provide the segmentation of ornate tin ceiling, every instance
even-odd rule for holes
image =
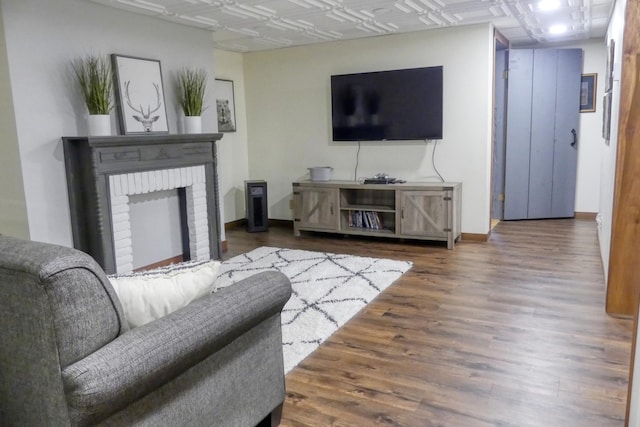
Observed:
[[[182,24],[212,30],[214,46],[220,49],[241,52],[255,51],[315,43],[425,30],[447,27],[492,22],[514,46],[545,44],[563,41],[574,41],[601,37],[605,34],[614,0],[544,0],[558,5],[555,10],[547,10],[538,0],[161,0],[88,0],[93,2]],[[551,28],[554,24],[566,26],[566,33],[553,35]]]

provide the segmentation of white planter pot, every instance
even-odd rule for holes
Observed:
[[[88,134],[91,136],[111,136],[111,124],[110,115],[92,115],[90,114],[88,118]]]
[[[202,123],[201,116],[186,116],[184,121],[185,125],[184,129],[186,134],[197,134],[202,133]]]

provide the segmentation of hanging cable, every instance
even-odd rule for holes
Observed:
[[[434,142],[434,147],[432,151],[432,165],[434,170],[438,176],[440,178],[441,182],[445,182],[444,178],[442,176],[439,172],[436,166],[435,161],[435,154],[437,146],[437,140],[433,140]]]
[[[358,180],[357,176],[357,172],[359,163],[359,156],[361,145],[360,146],[360,141],[358,141],[358,147],[356,157],[356,163],[354,173],[354,180],[356,181]]]

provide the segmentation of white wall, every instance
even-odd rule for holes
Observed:
[[[2,11],[0,8],[0,128],[2,132],[0,143],[0,234],[10,235],[23,238],[29,238],[27,213],[20,161],[20,155],[18,146],[11,86],[9,75],[9,69],[3,25]]]
[[[603,40],[593,40],[567,47],[583,48],[583,74],[597,73],[596,112],[580,113],[579,141],[576,190],[575,212],[581,212],[598,213],[600,205],[600,190],[602,159],[602,152],[605,142],[602,136],[602,120],[603,98],[605,85],[606,55],[606,47]]]
[[[617,148],[620,93],[620,77],[622,58],[623,35],[625,18],[626,0],[617,0],[609,25],[606,40],[615,39],[614,76],[612,98],[611,125],[611,136],[610,145],[603,145],[600,155],[602,159],[600,187],[601,191],[599,207],[599,221],[598,232],[605,279],[608,279],[613,207]]]
[[[234,81],[234,91],[236,126],[236,132],[224,133],[222,139],[218,144],[218,170],[220,198],[223,205],[223,223],[245,218],[245,208],[244,181],[249,179],[247,129],[243,59],[242,54],[218,50],[214,50],[216,69],[216,78]],[[214,109],[215,105],[212,99],[211,104]]]
[[[129,13],[79,0],[58,0],[51,2],[36,0],[2,0],[8,58],[30,231],[31,239],[67,245],[72,244],[61,136],[86,134],[85,109],[69,73],[69,62],[88,53],[106,54],[115,53],[161,60],[170,132],[180,131],[178,124],[181,120],[172,78],[177,70],[185,66],[206,68],[213,81],[213,57],[209,32],[164,22],[148,17]],[[216,131],[215,109],[209,109],[203,117],[203,131]],[[112,112],[113,130],[116,134],[115,112]]]
[[[489,25],[473,26],[322,44],[244,54],[244,69],[246,90],[250,178],[268,180],[270,218],[292,220],[292,213],[289,207],[292,181],[305,178],[308,166],[329,166],[335,168],[333,179],[354,179],[357,143],[332,143],[331,131],[330,76],[336,74],[444,65],[444,139],[437,145],[436,166],[447,181],[463,181],[462,232],[486,234],[489,230],[492,73],[493,65],[493,28]],[[395,177],[413,181],[435,181],[435,173],[431,165],[432,145],[418,142],[386,142],[362,143],[357,177],[370,176],[378,172],[386,172]]]

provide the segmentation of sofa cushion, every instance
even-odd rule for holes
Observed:
[[[198,261],[181,263],[146,271],[121,275],[108,276],[121,302],[129,327],[134,328],[153,321],[189,304],[191,301],[213,292],[220,261]]]

